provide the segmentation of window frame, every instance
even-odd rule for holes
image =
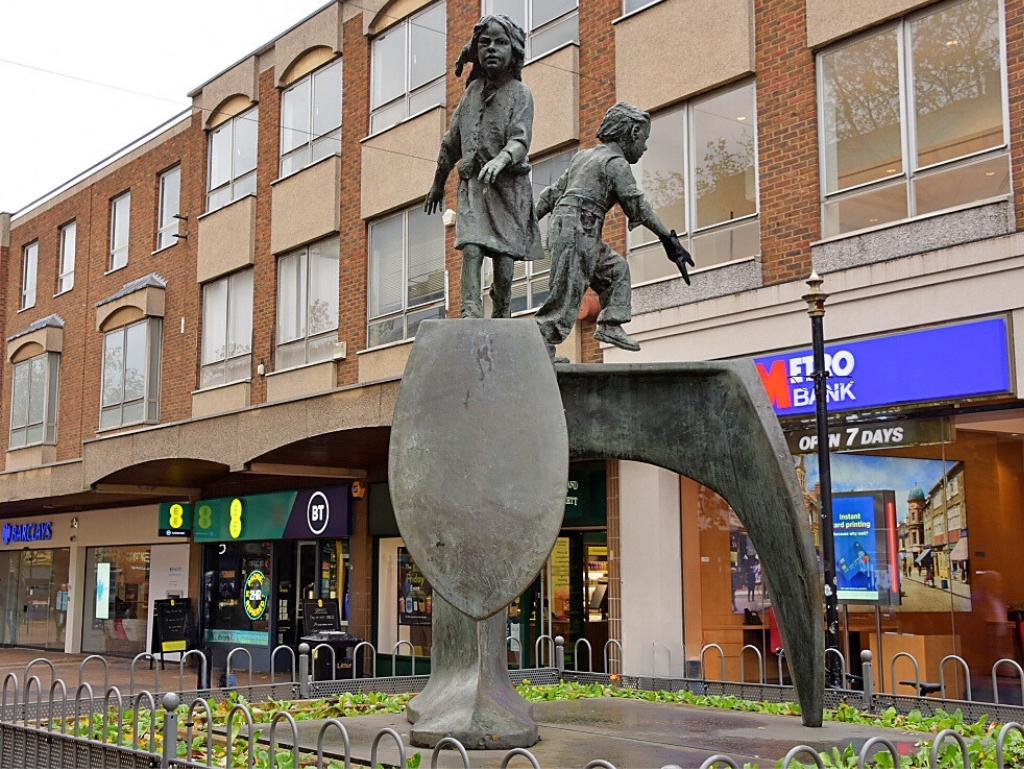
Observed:
[[[696,270],[717,268],[721,266],[754,258],[761,252],[759,231],[760,221],[760,188],[756,82],[747,79],[690,99],[652,115],[652,124],[656,118],[682,112],[682,152],[684,228],[676,231],[684,247],[693,254],[697,264]],[[750,89],[751,95],[749,128],[753,131],[752,144],[752,157],[749,166],[752,170],[753,198],[753,212],[703,225],[698,225],[698,206],[701,198],[696,194],[698,165],[697,150],[697,121],[694,116],[701,105],[740,89]],[[754,222],[758,223],[757,249],[755,253],[702,265],[695,241],[704,237],[740,229]],[[648,250],[661,248],[656,238],[644,228],[627,232],[627,254],[642,254]],[[634,281],[633,285],[638,286],[678,278],[678,273],[670,262],[664,276]],[[639,162],[631,166],[638,185],[643,192],[642,168],[644,157]],[[643,242],[639,240],[639,232],[646,232],[651,236]],[[663,222],[669,229],[673,229],[672,222]]]
[[[35,306],[37,297],[38,283],[38,264],[39,242],[37,238],[22,247],[22,273],[19,311],[29,309]]]
[[[73,289],[77,246],[77,221],[73,220],[59,227],[59,242],[58,269],[56,291],[56,296],[65,293]]]
[[[112,272],[127,266],[129,257],[131,201],[131,192],[127,191],[112,198],[110,202],[110,227],[109,250],[108,272]],[[119,223],[118,210],[123,204],[124,208],[124,243],[118,241],[118,227]]]
[[[550,20],[544,22],[537,27],[533,26],[534,4],[537,0],[515,0],[523,4],[523,21],[521,25],[525,33],[526,40],[525,53],[525,64],[542,57],[571,43],[579,44],[579,0],[576,0],[575,7]],[[576,17],[575,32],[572,38],[557,43],[538,52],[534,51],[534,41],[541,35],[552,30],[559,25],[572,19]],[[487,15],[495,13],[493,9],[493,0],[481,0],[481,15]]]
[[[369,94],[370,100],[369,135],[380,133],[424,112],[446,104],[447,48],[447,0],[438,0],[418,10],[380,33],[370,42],[370,75]],[[444,15],[445,39],[441,45],[444,64],[436,77],[413,88],[411,84],[413,69],[410,53],[412,45],[411,32],[417,19],[437,9],[441,8]],[[404,66],[404,87],[402,93],[385,102],[375,105],[374,83],[379,78],[376,53],[376,46],[388,36],[399,33],[403,34]],[[440,95],[436,102],[413,109],[412,100],[439,86]],[[402,104],[406,107],[401,118],[374,120],[389,115],[391,110]]]
[[[200,346],[200,390],[251,380],[252,370],[252,348],[253,326],[252,322],[254,271],[251,267],[213,280],[203,284],[203,331]],[[207,315],[211,308],[211,303],[208,292],[212,287],[222,284],[226,288],[223,309],[224,355],[217,360],[207,360],[207,343],[211,325]],[[233,312],[233,305],[239,301],[239,294],[243,289],[233,288],[234,284],[244,276],[248,281],[248,296],[241,301],[248,306],[248,346],[245,352],[230,354],[230,343],[235,337],[232,326]],[[241,359],[248,359],[248,365],[244,367],[244,375],[231,377],[232,369],[241,370]],[[222,372],[219,381],[209,382],[206,377],[213,375],[219,368]]]
[[[181,166],[179,164],[160,174],[158,185],[158,212],[156,246],[157,251],[170,247],[178,243],[180,204],[181,180]],[[173,182],[175,184],[174,197],[176,204],[173,212],[169,209],[168,202],[169,185]]]
[[[817,52],[815,56],[815,70],[821,235],[823,239],[840,238],[919,219],[939,213],[977,205],[988,201],[1013,198],[1012,168],[1010,156],[1010,126],[1008,96],[1005,10],[1003,0],[994,0],[996,8],[999,55],[1000,112],[1002,120],[1002,140],[999,144],[952,158],[919,166],[917,147],[918,116],[914,96],[914,64],[912,28],[915,22],[944,12],[968,0],[953,0],[925,8],[874,28]],[[831,166],[828,162],[824,97],[825,93],[825,57],[890,32],[895,33],[899,116],[900,171],[892,176],[862,182],[828,192],[828,176]],[[951,171],[1005,156],[1009,183],[1009,193],[962,203],[954,203],[946,207],[918,213],[916,182]],[[829,232],[827,210],[829,205],[854,198],[859,194],[872,191],[882,191],[903,186],[907,216],[884,220],[873,220],[863,227],[845,231]]]
[[[367,320],[366,327],[368,348],[384,347],[409,341],[416,336],[410,333],[410,317],[435,312],[434,317],[443,317],[443,312],[448,309],[448,273],[445,261],[445,241],[444,226],[439,216],[426,217],[426,223],[435,223],[441,230],[439,258],[443,284],[442,297],[435,299],[429,299],[413,304],[409,299],[410,240],[409,235],[409,214],[424,215],[420,206],[413,206],[381,218],[368,224],[367,241]],[[394,220],[400,217],[402,222],[401,306],[397,309],[371,316],[371,295],[374,289],[371,283],[375,275],[373,238],[374,228]],[[377,344],[371,344],[371,326],[387,321],[401,319],[402,333],[400,338]],[[430,318],[426,316],[419,321]]]
[[[338,339],[341,312],[340,303],[340,237],[333,236],[290,251],[279,256],[276,265],[278,283],[276,295],[275,371],[287,370],[332,360]],[[310,316],[312,305],[310,301],[314,271],[310,269],[311,250],[324,244],[333,244],[333,253],[337,255],[335,268],[337,272],[333,284],[336,295],[335,313],[331,327],[310,334]],[[294,287],[300,291],[298,295],[289,297],[290,304],[286,305],[282,300],[286,281],[282,280],[282,272],[286,267],[286,262],[293,259],[300,259],[301,286],[297,280]],[[304,316],[302,333],[286,339],[282,337],[288,324],[282,323],[283,313],[287,310],[293,310],[297,319],[300,313]],[[302,361],[282,365],[284,359],[299,347],[303,350]],[[327,355],[311,354],[311,348],[321,344],[331,352]]]
[[[206,189],[206,213],[213,213],[250,194],[255,194],[259,155],[259,105],[257,104],[223,121],[208,131],[207,142],[207,160],[208,164]],[[243,121],[253,121],[255,125],[255,135],[253,143],[253,155],[251,168],[236,171],[237,154],[235,150],[237,139],[237,129]],[[215,138],[224,130],[230,130],[227,154],[230,158],[230,168],[226,180],[214,187],[213,183]],[[214,201],[217,196],[227,190],[227,199]]]
[[[60,354],[55,352],[45,352],[14,364],[11,376],[12,393],[8,451],[39,445],[55,445],[57,441],[57,417],[59,398],[59,376]],[[19,382],[18,371],[23,368],[27,368],[29,378],[25,404],[25,424],[16,424],[15,405],[17,401]],[[43,380],[41,384],[34,383],[32,379],[32,363],[43,358]],[[33,398],[42,397],[43,401],[40,420],[31,421]],[[28,441],[28,432],[35,427],[41,427],[39,440]],[[24,440],[16,442],[16,434],[24,435]]]
[[[160,366],[162,350],[162,317],[148,316],[139,320],[105,331],[103,337],[101,362],[99,432],[139,424],[154,424],[159,422],[160,388]],[[106,403],[108,341],[118,334],[121,339],[121,351],[127,350],[130,331],[141,326],[145,327],[145,353],[142,389],[143,397],[125,401],[125,373],[128,356],[123,352],[119,370],[120,384],[120,396],[118,400]],[[137,419],[125,419],[125,410],[138,403],[142,403],[142,417]],[[104,415],[117,412],[118,416],[116,422],[104,423]]]
[[[281,93],[281,108],[282,122],[279,145],[279,177],[282,178],[298,172],[328,157],[340,155],[341,147],[341,132],[343,120],[343,66],[341,56],[304,75],[284,88]],[[286,128],[283,124],[285,109],[285,101],[289,94],[309,82],[309,113],[307,117],[309,129],[305,141],[286,150],[284,145],[286,140]],[[325,73],[333,67],[337,67],[338,107],[337,123],[332,125],[330,129],[318,134],[313,131],[317,105],[316,77]],[[316,150],[318,146],[329,144],[332,140],[336,141],[337,146],[335,151],[317,157]],[[285,170],[286,159],[304,155],[298,166]]]

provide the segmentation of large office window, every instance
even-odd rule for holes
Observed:
[[[35,306],[38,274],[38,241],[34,241],[23,247],[21,294],[20,309],[27,309]]]
[[[73,221],[60,228],[59,263],[57,282],[57,294],[72,290],[74,283],[74,276],[76,256],[77,223]]]
[[[181,170],[179,165],[161,174],[159,181],[159,206],[158,217],[157,250],[174,245],[177,241],[177,235],[179,230],[180,194]]]
[[[59,364],[59,353],[45,353],[15,364],[13,374],[10,444],[11,449],[44,443],[56,443],[57,391]]]
[[[311,245],[281,257],[278,261],[278,291],[276,369],[284,369],[330,359],[338,339],[339,283],[339,238],[332,238]]]
[[[256,187],[258,108],[254,107],[220,124],[209,133],[209,178],[207,211],[214,211],[246,195],[255,193]]]
[[[654,115],[647,153],[634,168],[634,174],[646,198],[667,228],[674,229],[693,255],[697,269],[756,255],[760,251],[756,167],[756,133],[753,83],[746,83],[691,102],[685,106]],[[675,265],[666,259],[655,235],[642,226],[629,234],[630,249],[642,249],[630,259],[633,284],[679,275]]]
[[[445,289],[444,246],[444,228],[440,216],[427,216],[418,206],[371,224],[368,281],[368,346],[372,347],[414,337],[419,324],[423,319],[436,318],[444,311]]]
[[[1008,194],[1010,190],[1005,111],[1002,15],[1000,0],[966,0],[905,19],[818,55],[818,89],[824,237],[832,236]]]
[[[130,193],[127,192],[111,200],[110,243],[108,269],[111,271],[125,267],[128,263],[129,241],[130,206]]]
[[[446,40],[446,7],[444,2],[439,2],[389,28],[372,41],[370,133],[381,131],[413,115],[445,102]]]
[[[483,0],[483,14],[504,14],[516,21],[527,33],[526,59],[538,58],[568,42],[579,42],[579,20],[578,0]]]
[[[147,318],[109,331],[104,334],[100,429],[107,429],[129,424],[158,421],[161,332],[161,318]]]
[[[282,94],[281,119],[281,177],[290,174],[331,155],[340,153],[342,112],[342,64],[340,59],[328,65],[310,73],[288,87]]]
[[[201,373],[200,388],[206,388],[247,379],[251,374],[253,271],[248,269],[206,284],[203,290],[203,323]]]

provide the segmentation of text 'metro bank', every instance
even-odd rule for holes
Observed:
[[[828,378],[828,405],[831,410],[869,409],[896,405],[1009,394],[1012,386],[1006,318],[998,317],[971,322],[826,345],[825,355]],[[815,407],[812,350],[802,350],[759,357],[753,360],[778,417],[811,414]]]

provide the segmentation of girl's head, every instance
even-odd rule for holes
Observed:
[[[511,43],[511,62],[508,69],[508,75],[521,81],[521,72],[525,59],[525,33],[517,23],[506,15],[495,14],[482,17],[475,26],[471,40],[465,45],[456,62],[455,67],[456,76],[461,76],[464,66],[468,63],[473,65],[468,78],[467,83],[487,75],[485,68],[481,65],[479,58],[480,38],[484,36],[491,24],[498,25]]]

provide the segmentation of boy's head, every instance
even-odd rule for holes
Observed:
[[[455,64],[455,74],[460,77],[465,64],[473,64],[466,84],[487,75],[484,68],[479,61],[479,41],[491,24],[496,24],[503,30],[511,44],[511,62],[508,74],[516,80],[522,80],[521,73],[525,58],[525,31],[513,20],[504,14],[494,14],[482,17],[475,26],[471,40],[463,48]]]
[[[597,138],[604,143],[613,142],[617,143],[630,163],[636,163],[646,150],[646,142],[650,135],[651,119],[649,114],[632,105],[620,101],[607,110],[597,134]]]

